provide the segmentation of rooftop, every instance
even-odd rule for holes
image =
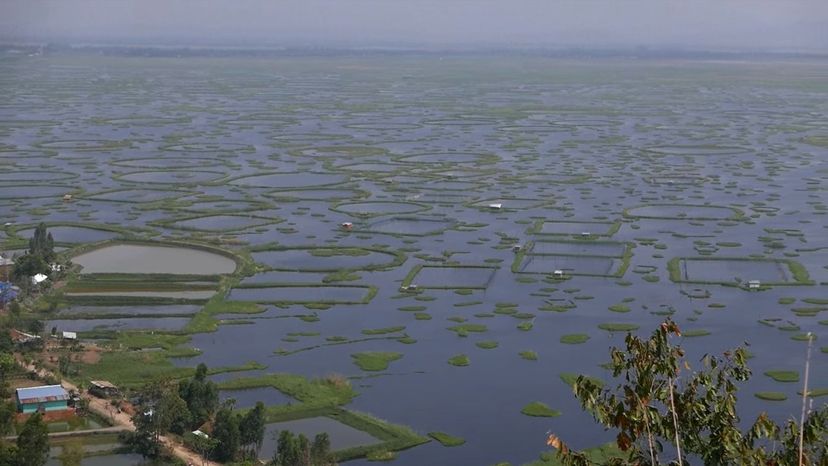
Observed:
[[[111,382],[99,380],[92,380],[94,381],[90,381],[90,384],[96,387],[104,389],[116,389],[116,386],[111,383]]]
[[[18,388],[16,391],[17,397],[20,403],[40,403],[54,401],[69,400],[69,393],[60,385],[46,385],[48,386],[43,386],[23,388]]]

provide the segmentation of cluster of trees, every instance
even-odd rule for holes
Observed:
[[[132,420],[137,429],[125,439],[136,451],[147,457],[158,457],[163,455],[160,437],[169,432],[181,435],[198,428],[211,418],[219,405],[218,390],[214,383],[206,379],[207,367],[200,363],[193,378],[176,383],[168,380],[150,382],[138,391],[138,409]]]
[[[31,285],[30,278],[35,275],[40,274],[50,275],[52,273],[51,264],[55,263],[57,257],[54,248],[54,241],[51,233],[48,233],[45,223],[40,223],[36,228],[32,237],[29,242],[28,248],[25,254],[15,259],[15,263],[12,274],[12,281],[25,290]]]
[[[335,466],[336,463],[330,450],[330,440],[327,433],[321,433],[316,435],[312,442],[302,434],[295,436],[291,431],[281,431],[277,443],[277,450],[270,466]]]
[[[807,404],[807,376],[804,390],[802,416],[798,422],[791,420],[780,426],[763,413],[759,414],[752,424],[744,423],[736,411],[738,383],[748,380],[752,374],[746,364],[747,353],[744,347],[725,352],[722,357],[704,356],[701,368],[691,370],[683,349],[670,343],[670,337],[682,335],[678,326],[668,318],[647,340],[630,334],[626,337],[624,349],[612,348],[610,367],[614,376],[623,382],[616,387],[604,388],[592,378],[579,377],[574,386],[574,391],[582,406],[600,424],[617,432],[616,445],[621,454],[614,458],[597,461],[588,453],[571,450],[556,434],[549,435],[547,443],[557,450],[557,457],[565,466],[622,465],[654,466],[663,464],[676,465],[689,464],[687,457],[694,458],[706,465],[734,465],[795,466],[828,465],[828,404],[823,404],[821,408],[809,411]]]
[[[156,457],[165,456],[160,439],[167,433],[187,435],[189,445],[203,455],[225,462],[240,459],[255,459],[261,447],[265,429],[265,408],[261,402],[243,415],[234,410],[234,403],[231,399],[220,405],[217,386],[207,378],[208,369],[200,363],[193,378],[176,383],[165,381],[152,382],[140,390],[140,400],[138,412],[132,417],[137,430],[127,435],[125,439],[133,449],[146,457]],[[208,439],[189,433],[212,422],[212,433]]]
[[[265,408],[263,402],[257,402],[256,406],[242,415],[234,410],[234,404],[233,400],[227,400],[216,414],[212,435],[213,446],[212,455],[213,459],[224,462],[239,460],[256,460],[260,451],[264,437],[266,420],[265,415]]]
[[[0,427],[0,465],[9,466],[44,466],[49,458],[49,448],[48,429],[38,412],[28,418],[19,433],[15,443],[8,442],[2,439],[13,432],[13,416],[11,422],[4,422]],[[13,410],[14,405],[10,403]]]

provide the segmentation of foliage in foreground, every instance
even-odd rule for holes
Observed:
[[[17,438],[16,445],[7,444],[4,440],[0,439],[0,464],[11,466],[41,466],[45,465],[49,457],[49,447],[48,430],[39,413],[35,413],[28,418],[22,428]]]
[[[609,459],[595,461],[586,453],[572,450],[556,435],[550,434],[546,443],[558,450],[557,458],[564,466],[686,464],[686,456],[697,457],[706,465],[743,464],[775,466],[794,465],[828,465],[828,404],[808,413],[801,425],[791,420],[780,426],[762,412],[746,431],[740,429],[740,418],[736,411],[738,383],[749,379],[751,375],[746,363],[747,351],[742,347],[724,353],[722,357],[704,356],[701,370],[692,371],[681,347],[670,344],[669,337],[682,335],[676,324],[668,319],[647,340],[629,334],[625,340],[626,349],[613,348],[611,352],[613,377],[624,379],[616,388],[602,388],[587,377],[579,377],[573,388],[583,408],[591,413],[599,424],[618,431],[616,443],[622,454]]]

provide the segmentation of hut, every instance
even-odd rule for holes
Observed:
[[[70,397],[68,392],[60,385],[47,385],[41,386],[16,389],[16,399],[18,412],[28,414],[39,412],[47,412],[69,410],[68,401]]]
[[[761,288],[761,282],[758,280],[752,280],[748,281],[748,288],[751,289],[757,289]]]
[[[100,398],[108,398],[118,396],[120,392],[116,386],[108,381],[98,380],[90,381],[90,385],[88,390],[90,394],[92,394]]]

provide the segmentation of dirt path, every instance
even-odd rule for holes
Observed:
[[[109,420],[112,424],[120,430],[134,431],[135,427],[129,415],[112,406],[108,400],[103,399],[81,392],[76,385],[66,380],[61,380],[61,385],[68,391],[73,390],[89,402],[89,409],[105,419]],[[166,436],[161,436],[161,443],[171,450],[175,456],[179,458],[189,465],[196,466],[220,466],[220,464],[203,458],[198,454],[188,449],[182,444]],[[30,364],[26,364],[22,361],[18,359],[18,363],[28,371],[36,372],[42,378],[49,376],[56,378],[53,373],[45,369],[38,369]]]

